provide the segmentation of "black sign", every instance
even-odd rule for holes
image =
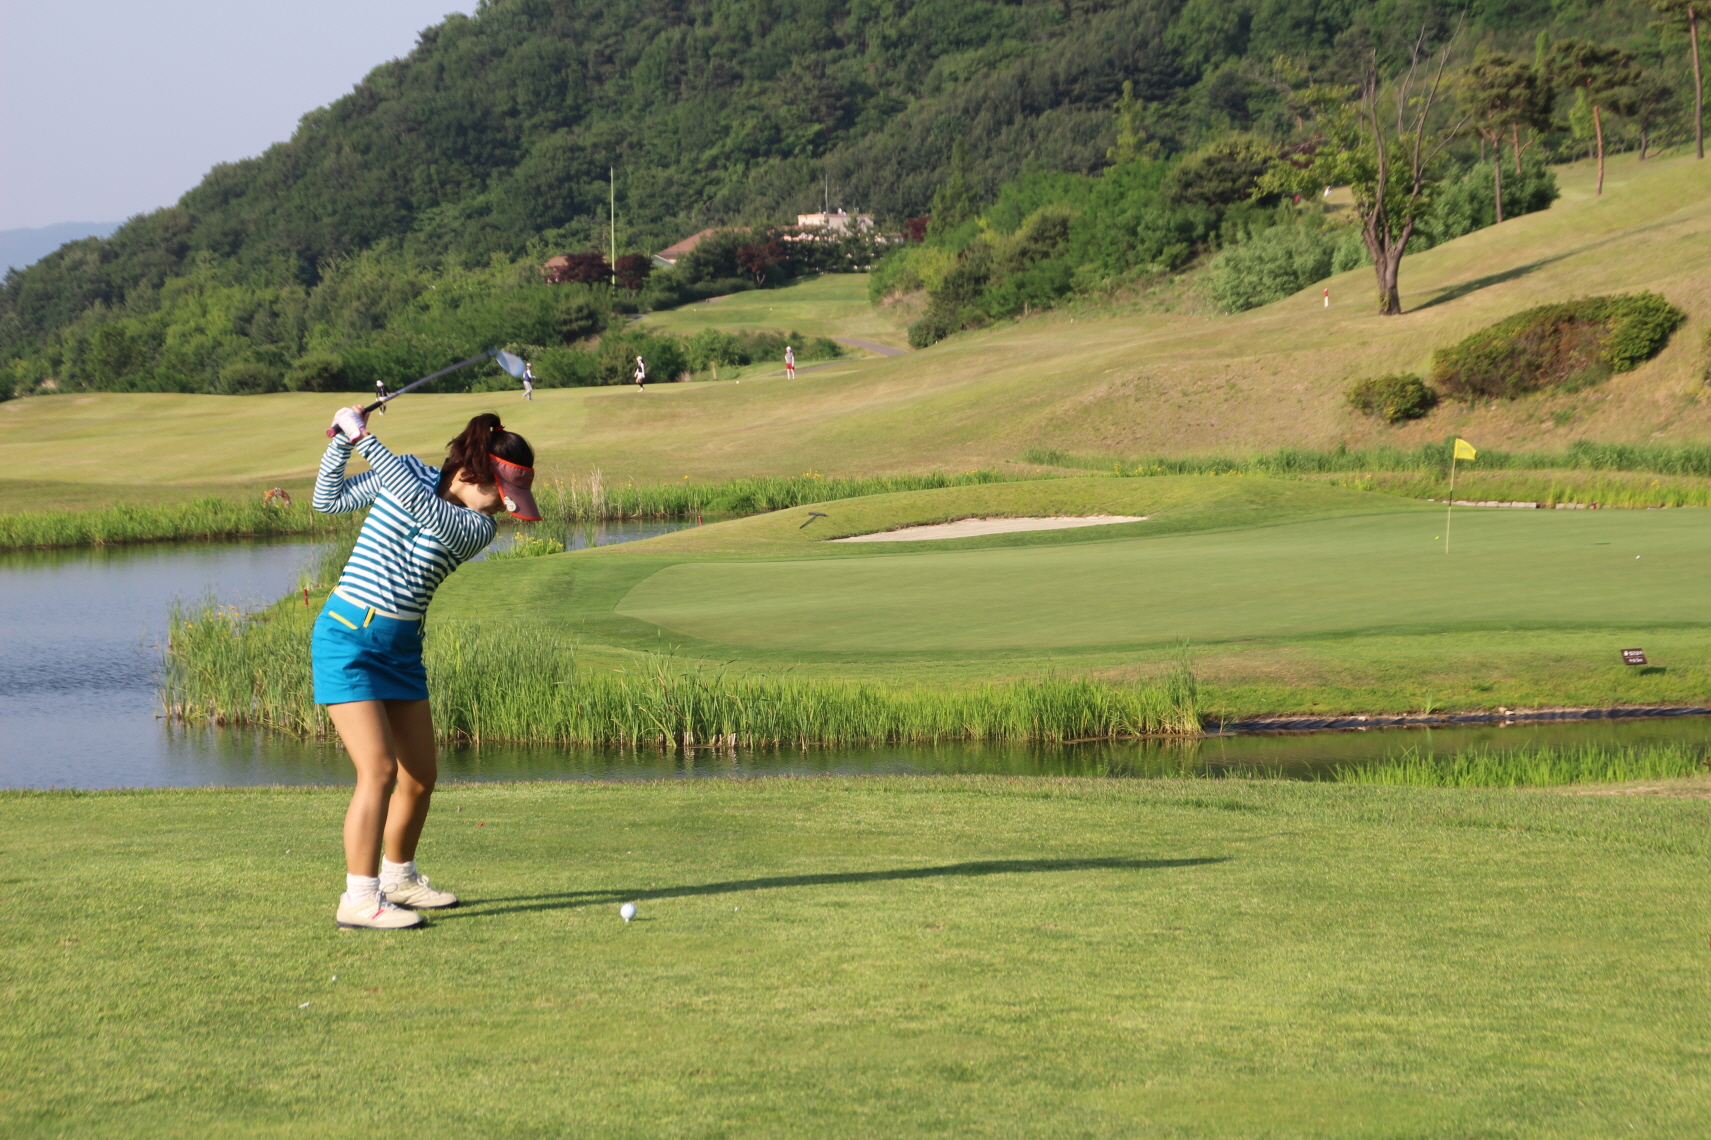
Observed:
[[[1621,651],[1624,663],[1628,665],[1644,665],[1648,663],[1643,649],[1634,648],[1636,649],[1625,649]]]

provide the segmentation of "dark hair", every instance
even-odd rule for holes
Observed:
[[[493,413],[482,413],[472,418],[463,431],[447,444],[447,456],[442,465],[438,490],[443,493],[461,471],[469,481],[482,485],[492,485],[495,481],[489,456],[496,455],[503,460],[525,467],[534,467],[534,454],[532,448],[522,436],[504,429],[500,417]]]

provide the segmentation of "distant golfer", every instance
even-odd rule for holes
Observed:
[[[638,390],[645,390],[646,372],[646,366],[642,356],[638,355],[635,359],[634,372],[634,380]]]
[[[529,522],[540,517],[531,493],[533,450],[521,436],[506,431],[494,413],[478,414],[448,446],[448,456],[439,470],[410,455],[396,456],[368,431],[360,407],[342,408],[332,422],[339,431],[323,455],[313,495],[314,510],[332,515],[372,507],[341,576],[316,620],[311,643],[314,701],[324,705],[356,769],[356,786],[343,826],[347,886],[337,905],[336,923],[345,928],[393,929],[421,925],[420,910],[457,906],[456,895],[433,887],[413,861],[437,777],[437,762],[422,650],[423,618],[440,581],[491,543],[501,509]],[[354,449],[371,469],[348,479],[345,470]]]
[[[532,402],[532,394],[534,386],[534,379],[531,365],[525,364],[522,378],[523,386],[523,392],[525,400]]]
[[[796,365],[794,353],[792,346],[787,345],[785,350],[784,359],[787,374],[787,378],[794,378],[796,374]]]
[[[388,395],[384,379],[376,379],[375,386],[376,396],[377,400],[385,400]],[[386,412],[386,407],[384,403],[379,410],[383,416]]]

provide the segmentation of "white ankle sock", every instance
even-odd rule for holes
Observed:
[[[347,897],[354,901],[370,897],[380,892],[380,879],[376,876],[366,876],[351,874],[347,874],[347,882],[346,893]]]
[[[414,860],[402,863],[396,863],[382,857],[380,881],[387,883],[395,883],[415,877],[417,873],[416,865]]]

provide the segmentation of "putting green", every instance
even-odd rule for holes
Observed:
[[[1442,519],[1422,512],[1315,520],[1258,529],[1037,547],[768,562],[687,563],[665,567],[629,590],[616,612],[707,641],[763,649],[897,652],[1065,649],[1155,643],[1181,637],[1199,641],[1381,630],[1622,626],[1711,621],[1711,587],[1705,570],[1711,547],[1711,518],[1696,511],[1554,512],[1467,510],[1455,518],[1453,554],[1443,554]]]

